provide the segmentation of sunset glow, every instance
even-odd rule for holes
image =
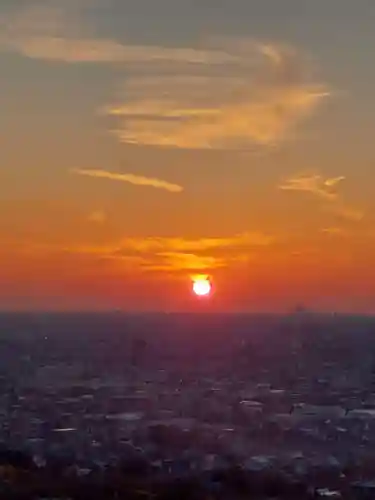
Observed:
[[[375,312],[375,181],[373,133],[375,122],[373,87],[375,72],[372,53],[374,2],[335,0],[324,2],[233,0],[211,10],[206,2],[178,0],[110,0],[5,0],[0,3],[1,114],[0,219],[0,309],[65,310],[77,309],[188,310],[197,305],[197,297],[215,298],[201,303],[224,311],[288,311],[295,303],[306,302],[311,309]],[[191,281],[194,274],[214,276],[213,282]],[[150,32],[150,18],[156,20]]]

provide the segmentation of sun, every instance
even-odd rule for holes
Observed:
[[[212,288],[210,281],[208,277],[209,276],[196,276],[192,278],[193,282],[192,287],[194,294],[200,297],[206,297],[210,295]]]

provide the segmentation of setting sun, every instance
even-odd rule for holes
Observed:
[[[204,296],[209,296],[211,292],[211,284],[209,278],[206,276],[196,276],[198,277],[193,277],[193,286],[192,284],[193,291],[195,295],[203,297]]]

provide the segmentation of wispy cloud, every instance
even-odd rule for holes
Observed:
[[[244,233],[228,237],[217,237],[188,239],[180,237],[163,237],[125,238],[120,241],[105,245],[70,245],[66,247],[46,245],[39,245],[37,249],[41,252],[87,256],[88,258],[103,259],[115,261],[118,265],[131,268],[132,271],[147,272],[167,271],[172,273],[187,272],[209,272],[215,269],[224,268],[245,263],[252,259],[257,248],[268,246],[276,242],[274,237],[260,233]]]
[[[140,46],[124,45],[114,40],[89,38],[81,39],[67,38],[55,36],[44,36],[18,37],[2,36],[2,47],[30,58],[69,63],[123,63],[130,64],[139,63],[162,62],[198,64],[222,64],[225,59],[225,54],[195,49],[173,48],[167,48],[155,46]]]
[[[156,188],[163,189],[168,191],[177,193],[183,191],[183,187],[179,185],[155,178],[151,178],[132,174],[128,173],[126,174],[110,172],[105,170],[87,169],[73,169],[72,172],[76,174],[90,177],[107,179],[115,181],[130,183],[134,185],[143,186],[148,186]]]
[[[308,192],[314,195],[330,200],[336,200],[338,196],[336,192],[333,192],[331,188],[335,187],[337,184],[345,179],[343,176],[325,179],[320,175],[307,175],[309,176],[301,175],[303,176],[298,176],[288,179],[278,186],[282,190],[301,191]]]
[[[219,72],[211,65],[207,64],[202,74],[168,75],[134,77],[125,82],[124,97],[107,109],[107,113],[116,118],[117,125],[114,132],[121,142],[132,144],[191,149],[224,148],[245,149],[251,145],[272,146],[289,137],[295,126],[313,113],[323,98],[330,94],[326,87],[313,81],[305,70],[302,57],[294,51],[276,46],[253,42],[246,45],[246,50],[236,52],[236,45],[225,48],[234,61],[230,68],[223,66]],[[188,76],[187,82],[182,76]]]
[[[224,256],[222,255],[204,255],[196,253],[172,252],[164,252],[156,255],[153,262],[146,263],[143,268],[147,271],[185,272],[192,272],[197,273],[206,271],[207,272],[214,271],[212,270],[226,268],[230,266],[243,264],[248,262],[252,259],[252,254],[236,254]]]
[[[100,63],[119,63],[127,65],[127,77],[117,101],[107,106],[106,113],[114,118],[113,132],[121,142],[130,144],[189,149],[225,148],[244,149],[254,145],[272,146],[289,137],[296,126],[312,114],[323,99],[330,93],[326,86],[312,78],[303,57],[292,48],[250,40],[211,39],[186,47],[172,47],[133,45],[125,41],[96,37],[97,30],[89,28],[83,8],[87,2],[48,0],[9,12],[0,19],[0,48],[31,58],[69,63],[95,62]]]
[[[267,246],[274,242],[274,237],[261,233],[253,232],[255,233],[243,233],[226,238],[220,237],[189,239],[177,237],[175,238],[151,237],[145,238],[127,238],[124,243],[126,248],[139,252],[167,252],[167,251],[188,253],[195,252],[202,252],[220,249],[232,249],[237,250],[241,248],[261,246]]]
[[[93,29],[88,23],[85,15],[86,5],[90,6],[90,2],[64,0],[64,2],[53,0],[46,0],[41,2],[33,2],[23,7],[14,9],[3,14],[0,18],[0,45],[3,50],[11,51],[30,58],[69,63],[80,63],[84,62],[140,64],[155,62],[163,62],[191,64],[221,64],[231,62],[234,57],[220,50],[199,48],[148,46],[125,44],[117,40],[92,36]]]
[[[199,255],[191,253],[166,252],[164,253],[157,254],[155,262],[149,262],[144,268],[149,271],[165,271],[169,272],[174,271],[192,271],[196,272],[199,271],[212,270],[227,267],[228,263],[225,259],[215,256]]]
[[[329,202],[324,208],[325,210],[330,212],[343,219],[354,221],[360,221],[365,216],[364,212],[356,208],[351,207],[345,204],[337,192],[333,190],[338,184],[345,180],[345,176],[340,176],[329,178],[325,178],[319,174],[312,175],[299,175],[288,179],[284,181],[278,186],[280,190],[293,191],[300,191],[310,193]]]
[[[342,228],[338,227],[328,227],[321,229],[321,232],[325,233],[325,234],[342,236],[347,234],[347,231]]]
[[[345,180],[345,177],[343,176],[337,176],[339,177],[329,178],[324,181],[324,185],[328,187],[330,187],[334,186],[344,180]]]
[[[340,202],[325,209],[329,211],[338,217],[346,220],[355,222],[360,221],[365,217],[365,212],[357,208],[345,205],[341,202]]]

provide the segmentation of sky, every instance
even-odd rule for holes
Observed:
[[[375,120],[375,66],[373,60],[375,4],[372,0],[282,0],[40,0],[0,0],[0,243],[0,310],[84,310],[121,309],[129,311],[289,311],[299,302],[317,311],[375,312],[374,138]],[[191,277],[200,274],[209,275],[213,285],[213,295],[203,303],[191,295]]]

